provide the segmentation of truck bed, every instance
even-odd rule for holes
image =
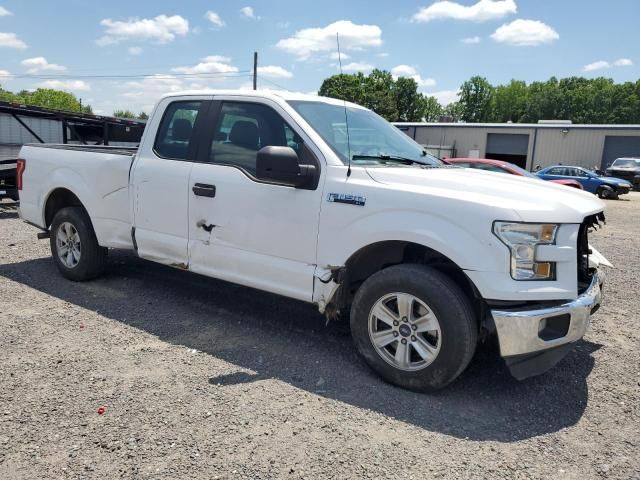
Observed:
[[[48,222],[45,214],[47,201],[58,189],[66,189],[78,198],[91,217],[98,241],[104,247],[133,248],[130,231],[132,223],[129,199],[129,173],[137,148],[59,144],[28,144],[21,149],[19,157],[25,159],[26,166],[23,176],[23,188],[20,194],[20,211],[22,218],[42,228],[48,228]]]

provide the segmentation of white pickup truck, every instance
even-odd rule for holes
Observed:
[[[514,376],[521,379],[549,370],[585,335],[591,316],[600,305],[602,276],[597,264],[607,261],[587,244],[588,231],[604,221],[604,203],[588,193],[538,180],[446,165],[380,117],[365,108],[332,99],[288,93],[233,91],[171,93],[160,100],[151,116],[138,149],[59,145],[28,145],[22,148],[17,170],[21,218],[43,230],[38,237],[50,239],[53,259],[64,277],[77,281],[93,279],[103,273],[109,248],[132,250],[141,258],[316,304],[331,319],[349,318],[353,339],[365,361],[386,380],[412,390],[436,390],[453,381],[468,365],[480,340],[497,336],[500,350]]]

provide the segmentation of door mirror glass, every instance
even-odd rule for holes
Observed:
[[[267,146],[262,148],[257,152],[256,165],[256,175],[259,180],[283,184],[300,188],[309,184],[314,178],[317,168],[313,165],[300,164],[298,155],[294,149],[290,147],[278,146]]]

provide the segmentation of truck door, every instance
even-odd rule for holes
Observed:
[[[320,152],[281,107],[267,99],[255,99],[240,101],[232,98],[214,101],[208,115],[207,128],[211,129],[204,145],[200,146],[199,160],[191,171],[189,202],[189,247],[190,269],[197,272],[307,301],[312,299],[319,215],[322,195],[322,158]],[[257,151],[268,145],[291,146],[306,163],[314,163],[320,173],[313,187],[302,189],[260,181],[255,177]]]
[[[150,122],[146,127],[147,131],[136,159],[131,179],[132,214],[135,239],[138,255],[143,258],[170,265],[183,266],[187,264],[188,241],[189,232],[187,212],[190,192],[189,177],[197,152],[196,131],[210,104],[209,97],[189,97],[185,99],[170,98],[159,104]]]

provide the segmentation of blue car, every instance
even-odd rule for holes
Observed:
[[[545,168],[535,173],[544,180],[551,180],[568,179],[577,181],[583,186],[584,190],[597,195],[601,198],[606,198],[617,199],[619,195],[630,193],[631,185],[629,181],[613,177],[608,177],[600,176],[593,172],[584,168],[558,165]]]

